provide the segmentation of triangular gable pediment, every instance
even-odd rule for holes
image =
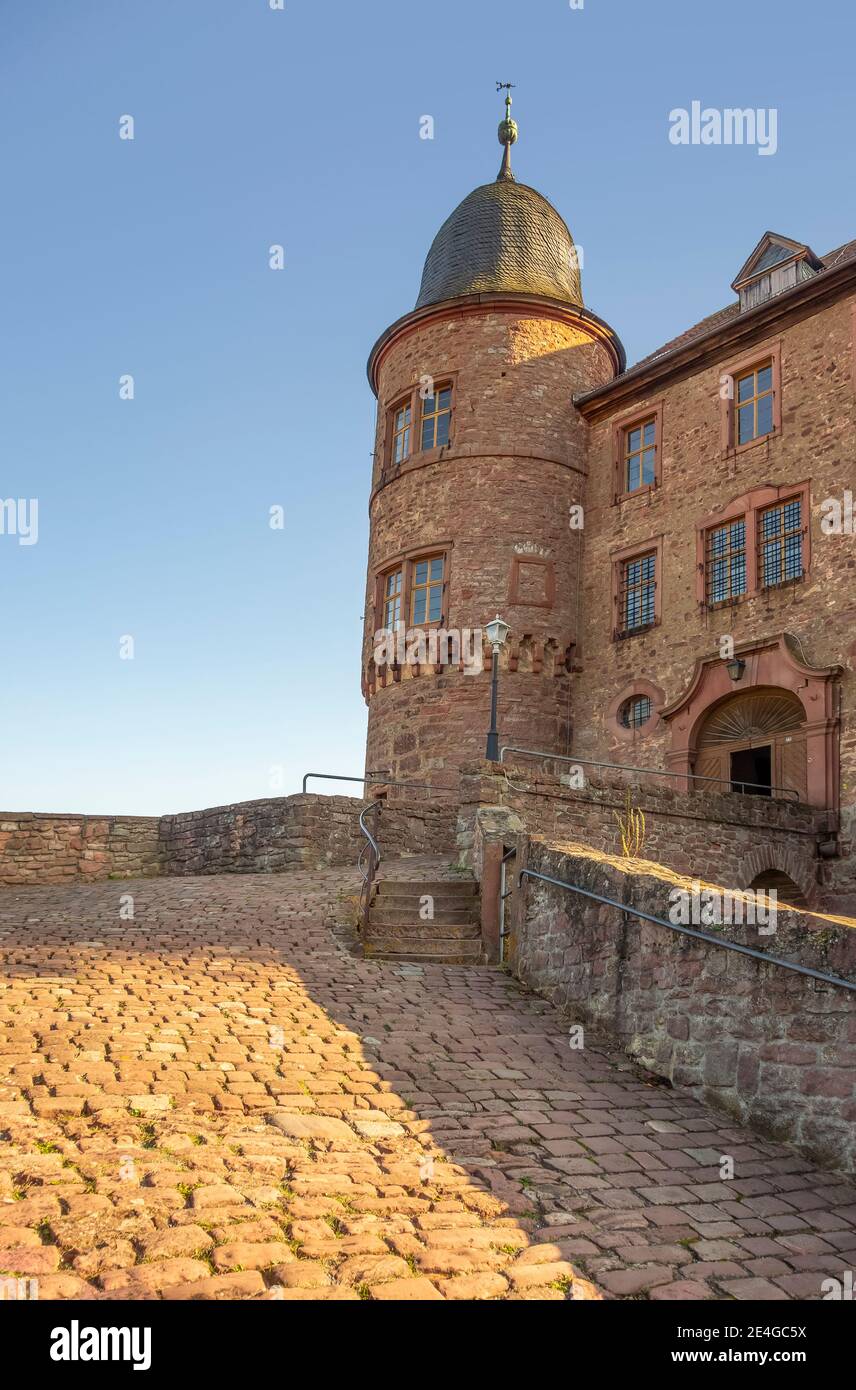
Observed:
[[[791,260],[806,259],[814,269],[820,269],[822,264],[808,245],[768,231],[763,236],[741,269],[732,283],[732,289],[738,290],[740,286],[755,277]]]

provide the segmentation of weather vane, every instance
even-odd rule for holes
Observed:
[[[508,180],[513,182],[513,175],[511,171],[510,153],[511,147],[516,141],[519,133],[517,123],[511,118],[511,111],[512,101],[511,92],[517,84],[497,82],[496,86],[497,92],[506,91],[505,99],[506,111],[504,120],[500,122],[498,133],[499,142],[504,146],[504,153],[502,165],[498,177],[498,181]]]

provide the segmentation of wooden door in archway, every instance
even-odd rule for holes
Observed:
[[[807,798],[807,757],[804,727],[805,713],[801,702],[792,692],[777,688],[761,688],[737,693],[718,704],[706,718],[699,732],[693,770],[699,781],[694,783],[694,789],[724,792],[744,790],[751,794],[782,795],[778,788],[795,791],[802,801]],[[703,782],[701,778],[717,778],[719,782]],[[769,748],[769,759],[763,752]]]

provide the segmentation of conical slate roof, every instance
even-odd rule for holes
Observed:
[[[509,172],[502,172],[496,181],[476,188],[459,205],[438,231],[426,259],[416,308],[473,293],[510,291],[536,294],[583,306],[579,270],[574,244],[566,224],[549,202],[535,189],[515,181]]]

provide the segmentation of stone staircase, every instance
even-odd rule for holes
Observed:
[[[415,858],[382,863],[375,883],[363,948],[366,958],[441,964],[479,964],[482,959],[480,908],[477,883],[470,874],[453,872],[446,861]]]

